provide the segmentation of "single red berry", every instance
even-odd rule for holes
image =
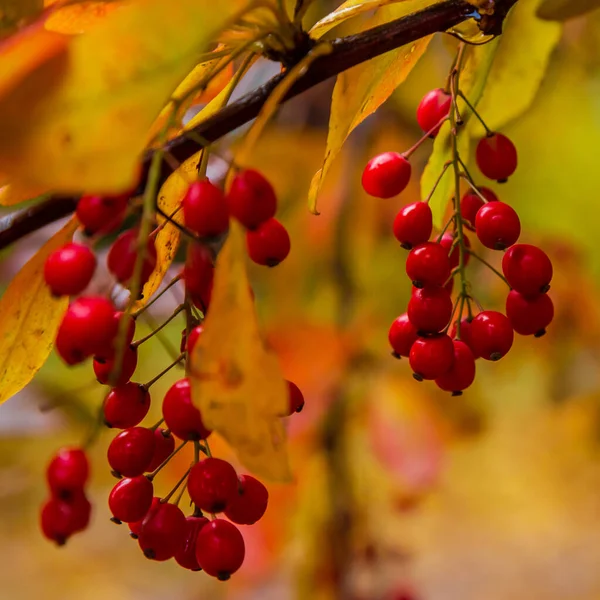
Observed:
[[[122,479],[115,485],[110,493],[108,501],[110,510],[113,515],[113,518],[117,521],[130,523],[138,521],[146,515],[151,506],[153,495],[153,483],[146,477],[141,475],[133,478],[128,478]]]
[[[453,304],[450,294],[444,287],[437,287],[430,286],[420,289],[415,289],[408,304],[407,311],[407,315],[410,322],[419,333],[436,333],[444,329],[451,319]]]
[[[186,518],[186,524],[183,544],[179,549],[175,555],[176,562],[181,566],[192,571],[197,571],[201,570],[196,558],[196,543],[199,532],[209,521],[204,517],[190,516]]]
[[[509,176],[513,174],[517,166],[517,152],[515,146],[509,138],[499,133],[495,133],[480,140],[476,148],[476,162],[482,174],[490,179],[502,182],[506,181]]]
[[[503,250],[515,244],[520,235],[521,227],[519,218],[515,210],[509,205],[499,201],[495,201],[484,205],[478,212],[476,217],[475,224],[476,234],[483,245],[491,249],[498,250]]]
[[[137,347],[133,347],[129,345],[125,347],[123,357],[119,367],[117,367],[115,359],[103,359],[95,358],[93,362],[94,372],[99,383],[107,385],[121,386],[128,382],[133,375],[137,367],[138,353]]]
[[[512,346],[514,338],[514,331],[508,318],[500,312],[487,310],[480,313],[474,318],[471,324],[471,340],[475,353],[486,360],[496,361],[506,355]]]
[[[70,243],[58,249],[48,256],[44,266],[44,278],[52,293],[57,296],[66,295],[75,295],[81,293],[87,286],[91,280],[96,267],[96,257],[90,248],[82,244]]]
[[[155,446],[155,438],[154,431],[146,428],[138,427],[132,427],[121,432],[114,438],[109,446],[107,454],[108,462],[111,468],[117,473],[126,477],[135,477],[142,474],[147,471],[154,454]]]
[[[449,113],[452,99],[450,94],[444,90],[440,88],[428,92],[422,99],[417,109],[416,117],[419,125],[425,133],[431,132],[430,137],[435,137],[439,131],[441,125],[436,127],[444,117],[447,117]]]
[[[429,206],[426,202],[417,202],[404,206],[397,214],[394,220],[393,227],[394,235],[404,249],[410,249],[428,241],[432,232],[432,212]]]
[[[234,468],[225,460],[209,457],[192,466],[188,479],[188,492],[195,505],[203,511],[211,513],[222,512],[235,497],[238,493],[238,479]]]
[[[197,243],[193,243],[188,246],[188,252],[183,274],[186,288],[190,295],[194,304],[205,313],[209,305],[212,292],[214,273],[214,264],[212,255],[210,251],[206,246]]]
[[[139,231],[136,229],[129,229],[121,234],[114,242],[109,251],[107,258],[107,265],[109,270],[114,276],[116,280],[124,285],[128,285],[135,273],[135,269],[138,256],[138,243]],[[157,260],[157,254],[154,237],[150,237],[146,242],[140,279],[140,284],[143,285],[149,278],[156,266]]]
[[[202,325],[198,325],[191,330],[186,342],[186,349],[189,354],[193,353],[194,348],[204,329]]]
[[[372,196],[382,198],[390,198],[402,192],[407,186],[409,182],[411,174],[411,166],[409,161],[402,155],[396,152],[385,152],[374,157],[367,164],[362,175],[362,185],[366,193]]]
[[[190,382],[188,378],[183,378],[172,385],[164,397],[162,409],[166,425],[173,434],[183,440],[199,440],[204,439],[210,435],[211,431],[206,428],[203,423],[200,411],[192,404]]]
[[[535,335],[535,337],[540,337],[546,333],[546,329],[553,319],[554,315],[554,309],[553,302],[547,294],[540,294],[534,297],[527,297],[514,290],[509,293],[506,303],[506,314],[514,330],[521,335]]]
[[[128,195],[110,196],[85,195],[80,198],[77,205],[76,214],[79,221],[83,226],[84,230],[87,235],[93,235],[99,233],[105,234],[118,229],[124,219],[128,202]]]
[[[116,323],[116,330],[117,332],[111,342],[104,347],[101,353],[96,353],[94,360],[101,364],[113,359],[114,359],[117,348],[121,342],[121,325],[123,321],[126,321],[124,339],[124,343],[126,347],[132,343],[135,333],[135,320],[132,316],[121,311],[116,311],[113,316]]]
[[[199,566],[209,575],[225,581],[242,566],[245,555],[245,547],[244,540],[238,528],[231,523],[222,519],[214,519],[200,529],[197,539],[196,548],[196,556]]]
[[[464,389],[468,388],[473,382],[475,378],[475,358],[469,346],[464,341],[454,340],[454,361],[451,369],[436,379],[435,382],[438,387],[445,391],[452,392],[453,395],[460,395]]]
[[[51,460],[47,467],[46,474],[47,482],[53,495],[58,498],[67,499],[74,493],[82,490],[89,477],[89,461],[84,451],[80,448],[70,448],[66,447],[59,450]]]
[[[455,245],[456,234],[451,232],[445,232],[440,241],[440,245],[445,249],[448,254],[451,269],[458,267],[460,260],[460,248],[458,242]],[[463,241],[465,250],[464,253],[464,266],[468,265],[470,259],[470,255],[467,250],[471,247],[470,241],[466,234],[463,233]]]
[[[288,411],[285,416],[291,416],[292,414],[301,412],[304,406],[305,402],[303,393],[297,385],[291,381],[287,380],[288,394],[289,401],[288,402]]]
[[[503,272],[511,288],[522,294],[534,296],[548,291],[553,274],[553,269],[551,261],[544,251],[535,246],[527,244],[516,244],[507,250],[503,257],[502,264]]]
[[[105,400],[104,407],[104,419],[107,426],[122,429],[126,429],[138,425],[144,418],[148,412],[150,407],[150,395],[147,389],[138,383],[128,382],[124,385],[115,387],[110,391]]]
[[[254,229],[275,215],[277,207],[277,200],[275,192],[269,181],[257,170],[247,169],[238,173],[235,177],[226,198],[231,216],[235,218],[248,229]]]
[[[185,541],[186,529],[186,518],[182,511],[176,505],[165,502],[161,502],[150,508],[143,521],[138,536],[138,543],[147,559],[159,561],[164,561],[173,557],[182,548]]]
[[[251,525],[260,520],[266,511],[268,503],[268,490],[260,481],[250,475],[241,475],[239,478],[239,493],[227,506],[225,510],[225,515],[228,519],[237,524]]]
[[[229,224],[229,211],[225,197],[222,191],[207,180],[193,182],[189,187],[182,201],[185,226],[200,236],[205,237],[217,236],[227,231]]]
[[[53,498],[46,502],[43,507],[40,516],[40,524],[43,535],[48,539],[55,542],[59,546],[64,545],[70,536],[77,532],[85,529],[89,523],[91,508],[90,503],[82,492],[80,492],[68,502],[60,499]]]
[[[448,255],[448,250],[441,245],[434,242],[426,242],[413,248],[408,255],[406,262],[406,272],[415,287],[434,286],[442,286],[446,283],[450,276],[451,271],[450,262]]]
[[[483,199],[476,193],[472,190],[469,190],[462,198],[460,204],[460,210],[463,221],[466,226],[474,230],[475,226],[476,215],[479,210],[485,203]],[[481,185],[478,189],[480,194],[489,202],[498,201],[498,198],[492,190]]]
[[[439,334],[431,337],[419,337],[412,346],[409,357],[410,365],[414,373],[413,377],[419,381],[424,379],[433,380],[438,378],[450,370],[453,364],[454,358],[454,346],[450,337],[446,334]]]
[[[406,312],[396,318],[393,322],[389,330],[388,339],[393,351],[393,355],[397,358],[409,356],[410,349],[417,338],[417,329],[410,321]]]
[[[152,472],[160,466],[173,452],[175,448],[175,440],[172,434],[166,430],[158,427],[154,432],[154,450],[152,458],[147,468],[147,472]]]
[[[132,316],[121,311],[116,311],[114,314],[114,318],[118,324],[118,332],[120,329],[120,325],[123,320],[127,321],[126,331],[125,336],[125,344],[127,345],[131,344],[135,335],[136,321]]]
[[[286,229],[278,220],[271,218],[260,225],[257,229],[247,232],[246,237],[248,254],[252,261],[260,265],[272,267],[276,266],[284,260],[289,254],[291,247],[290,237]]]
[[[475,359],[480,358],[475,349],[472,340],[471,327],[472,329],[472,320],[468,317],[464,317],[460,323],[460,340],[464,342],[471,350]],[[450,337],[457,340],[458,333],[457,324],[455,321],[450,331]]]
[[[151,511],[155,510],[161,502],[161,497],[154,496],[151,503],[150,507],[143,517],[136,521],[127,523],[130,530],[130,536],[134,539],[138,539],[139,534],[141,530],[143,522],[147,514]]]

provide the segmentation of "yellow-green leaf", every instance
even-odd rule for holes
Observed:
[[[543,0],[539,6],[537,12],[537,16],[543,19],[549,20],[564,21],[571,18],[579,16],[596,9],[600,8],[600,0]]]
[[[4,402],[26,386],[45,362],[52,349],[57,331],[68,304],[68,297],[54,298],[45,283],[43,275],[44,262],[51,252],[70,241],[78,225],[74,217],[66,225],[41,247],[14,278],[0,300],[0,313],[3,317],[0,321],[0,403]]]
[[[8,172],[19,183],[67,192],[76,192],[84,189],[101,193],[112,193],[127,189],[135,183],[137,163],[146,143],[148,130],[176,87],[192,69],[233,10],[232,2],[221,2],[217,11],[212,0],[180,0],[175,3],[162,0],[132,0],[124,6],[108,15],[89,31],[70,40],[67,52],[45,62],[0,99],[0,171]]]
[[[190,373],[193,403],[200,409],[206,426],[222,435],[232,446],[243,465],[257,475],[272,481],[289,481],[291,477],[285,442],[285,429],[278,415],[285,414],[288,402],[287,387],[282,375],[277,358],[266,346],[260,331],[246,271],[246,255],[243,229],[238,223],[232,222],[228,238],[217,260],[210,308],[204,324],[204,331],[193,351]]]

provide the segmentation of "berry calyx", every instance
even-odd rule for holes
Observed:
[[[76,214],[79,221],[83,226],[84,230],[87,235],[93,235],[99,233],[108,233],[119,228],[125,216],[128,202],[128,195],[109,196],[85,195],[80,198],[77,205]]]
[[[229,502],[225,511],[225,516],[231,521],[237,524],[251,525],[260,520],[266,511],[268,503],[268,490],[260,481],[248,474],[239,476],[239,492],[237,496]]]
[[[392,227],[394,235],[403,248],[410,250],[412,248],[428,241],[432,232],[432,212],[429,206],[426,202],[416,202],[405,206],[397,213]]]
[[[474,318],[471,324],[471,340],[475,353],[486,360],[497,361],[507,354],[512,346],[514,339],[514,331],[508,318],[500,312],[487,310],[480,313]]]
[[[454,360],[451,369],[439,377],[435,381],[436,385],[442,390],[450,392],[454,395],[460,395],[464,389],[468,388],[473,382],[475,378],[475,358],[470,348],[465,342],[458,340],[454,340]]]
[[[99,383],[107,385],[121,386],[128,382],[131,378],[136,370],[138,358],[138,352],[137,347],[133,347],[129,345],[125,347],[120,366],[117,366],[116,359],[112,359],[94,358],[93,365],[94,372]]]
[[[186,527],[186,519],[182,511],[176,505],[165,502],[159,502],[149,509],[143,520],[138,536],[138,543],[147,559],[159,561],[164,561],[173,557],[182,548],[185,541]]]
[[[199,532],[209,521],[204,517],[188,516],[186,520],[184,539],[182,544],[174,557],[177,563],[184,568],[193,571],[197,571],[201,570],[196,557],[196,543]]]
[[[411,166],[409,161],[402,155],[396,152],[385,152],[374,157],[368,162],[363,172],[361,181],[364,191],[371,196],[382,198],[390,198],[402,192],[407,186],[409,182],[411,174]]]
[[[499,133],[495,133],[480,140],[476,148],[476,162],[482,174],[490,179],[500,182],[505,182],[509,176],[513,174],[517,166],[517,152],[515,146],[509,138]]]
[[[128,285],[135,273],[135,268],[138,255],[138,243],[139,231],[136,229],[131,229],[124,232],[115,240],[110,249],[107,258],[107,265],[109,270],[114,276],[118,282],[124,285]],[[140,284],[143,285],[149,278],[156,266],[157,258],[157,253],[155,245],[154,237],[150,237],[145,246],[143,261],[140,277]]]
[[[534,297],[524,295],[514,290],[509,293],[506,302],[506,314],[514,330],[521,335],[533,335],[536,337],[541,337],[546,333],[546,329],[553,319],[554,315],[554,307],[551,298],[546,294],[540,294]]]
[[[154,454],[155,448],[155,435],[153,431],[142,427],[132,427],[121,432],[113,439],[109,446],[107,453],[108,462],[111,468],[118,474],[127,477],[135,477],[140,475],[147,471]]]
[[[478,211],[485,203],[481,197],[472,190],[464,194],[460,203],[460,211],[465,225],[474,231],[476,216]],[[481,195],[489,202],[498,201],[498,198],[492,190],[486,187],[481,186],[478,189]]]
[[[211,431],[206,428],[203,423],[200,411],[193,404],[191,398],[191,386],[188,378],[183,378],[175,383],[167,392],[164,398],[162,408],[165,424],[174,435],[183,440],[199,440],[204,439],[210,435]]]
[[[272,267],[276,266],[284,260],[289,254],[291,247],[291,243],[289,235],[286,229],[278,220],[272,218],[262,223],[257,229],[247,232],[246,237],[248,254],[251,260],[257,264]]]
[[[388,334],[388,339],[394,355],[397,358],[409,356],[410,350],[417,337],[417,329],[410,321],[406,312],[396,318],[390,327]]]
[[[503,257],[502,264],[502,270],[511,288],[524,295],[534,296],[547,291],[553,275],[553,269],[551,261],[544,251],[535,246],[527,244],[516,244],[507,250]]]
[[[172,434],[166,430],[158,427],[153,433],[154,437],[154,448],[151,460],[147,468],[147,472],[152,472],[160,466],[173,452],[175,448],[175,440]]]
[[[152,503],[153,495],[153,483],[146,477],[141,475],[133,478],[126,478],[121,480],[115,485],[110,493],[108,501],[110,510],[115,520],[119,522],[124,522],[131,523],[141,520],[147,513]]]
[[[507,204],[499,201],[487,203],[476,213],[475,228],[477,236],[483,245],[490,249],[499,250],[503,250],[511,246],[516,243],[520,235],[521,227],[519,218],[515,210]]]
[[[407,315],[410,322],[419,333],[437,333],[444,329],[451,319],[453,305],[450,292],[442,287],[435,287],[431,286],[420,289],[414,289],[407,308]]]
[[[150,405],[150,395],[147,389],[138,383],[128,382],[125,385],[115,387],[110,391],[105,400],[104,407],[104,418],[106,426],[122,429],[134,427],[142,421],[148,412]]]
[[[447,117],[449,113],[452,99],[450,94],[441,88],[429,91],[422,99],[418,106],[416,114],[417,121],[424,133],[431,132],[430,137],[435,137],[439,131],[441,125],[436,127],[444,117]]]
[[[80,293],[87,287],[93,276],[96,266],[96,257],[90,248],[81,244],[69,243],[50,254],[46,260],[44,267],[44,277],[46,284],[50,287],[52,294],[57,296],[66,295],[75,295]]]
[[[412,346],[409,357],[410,365],[413,371],[413,377],[419,381],[425,380],[433,380],[439,378],[451,369],[454,359],[454,344],[450,337],[446,334],[440,334],[430,337],[419,337]]]
[[[295,383],[291,381],[287,380],[288,394],[288,411],[285,416],[291,416],[292,414],[301,412],[304,406],[305,402],[303,394],[299,387]]]
[[[450,261],[448,255],[448,250],[440,244],[433,242],[426,242],[413,248],[408,255],[406,262],[406,271],[414,286],[420,288],[427,286],[443,286],[450,277],[451,271]]]
[[[231,216],[235,218],[247,229],[254,229],[275,215],[277,208],[277,200],[275,192],[269,181],[258,171],[251,169],[247,169],[238,173],[234,178],[226,198]]]
[[[212,237],[220,235],[229,229],[229,210],[223,192],[206,179],[193,182],[189,187],[182,201],[185,226],[202,237]]]
[[[238,478],[234,468],[227,461],[213,457],[209,457],[192,466],[188,479],[188,492],[195,505],[203,511],[211,513],[222,512],[238,494]]]
[[[209,575],[225,581],[243,565],[245,554],[245,547],[244,540],[238,528],[227,521],[217,518],[202,527],[199,532],[196,545],[196,556],[199,566]]]
[[[85,453],[81,448],[61,448],[52,459],[48,465],[46,472],[47,482],[52,493],[56,497],[64,500],[69,498],[75,493],[82,490],[86,483],[89,477],[89,462]]]

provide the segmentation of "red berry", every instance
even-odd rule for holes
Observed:
[[[120,368],[117,368],[115,359],[103,359],[95,358],[93,362],[94,372],[98,381],[102,384],[119,386],[123,385],[129,381],[133,375],[137,367],[138,353],[137,347],[133,347],[129,345],[125,347],[123,357]]]
[[[88,247],[81,244],[70,243],[58,249],[48,256],[44,266],[44,278],[53,295],[75,295],[81,293],[87,286],[91,280],[96,267],[96,258],[93,252]]]
[[[141,530],[142,525],[146,515],[149,512],[155,509],[161,502],[161,498],[154,496],[151,503],[150,507],[146,513],[144,514],[142,518],[136,521],[127,523],[130,530],[130,536],[134,539],[138,539],[139,534]]]
[[[362,175],[362,185],[366,193],[372,196],[382,198],[390,198],[402,192],[407,186],[409,182],[411,174],[411,166],[409,161],[405,157],[398,153],[394,152],[385,152],[374,157],[367,164]]]
[[[451,369],[436,379],[435,382],[439,388],[445,391],[451,392],[455,395],[460,395],[464,389],[468,388],[473,383],[475,376],[475,358],[469,346],[464,341],[454,340],[454,361]]]
[[[547,291],[553,275],[553,269],[551,261],[544,251],[535,246],[527,244],[516,244],[507,250],[503,257],[502,264],[503,272],[511,288],[522,294],[534,296]]]
[[[225,512],[225,516],[234,523],[246,525],[251,525],[260,520],[266,511],[268,503],[268,492],[266,487],[258,480],[250,475],[241,475],[239,478],[239,493],[227,506]]]
[[[106,397],[104,405],[104,418],[107,426],[122,429],[126,429],[138,425],[145,417],[150,407],[150,395],[147,389],[137,383],[131,382],[127,382],[126,384],[113,388]]]
[[[46,502],[43,507],[40,516],[40,524],[43,535],[48,539],[55,542],[59,546],[65,544],[68,538],[76,532],[84,530],[88,526],[91,510],[91,506],[84,494],[81,491],[77,496],[73,498],[68,502],[57,498],[53,498]]]
[[[461,215],[466,226],[474,230],[475,225],[476,215],[479,210],[485,203],[481,197],[472,190],[470,190],[462,197],[460,204],[460,209]],[[496,194],[489,188],[481,186],[478,189],[481,195],[489,202],[498,201]]]
[[[245,555],[245,547],[244,540],[238,528],[234,525],[222,519],[214,519],[199,530],[196,546],[196,557],[199,565],[208,575],[216,577],[220,580],[225,581],[242,566]]]
[[[441,245],[434,242],[426,242],[413,248],[408,255],[406,262],[406,272],[413,283],[415,287],[434,286],[443,286],[450,277],[451,269],[447,249]]]
[[[445,232],[440,241],[440,245],[447,250],[445,251],[448,253],[451,269],[458,267],[460,260],[460,249],[458,243],[452,247],[455,241],[456,233]],[[463,241],[465,249],[464,256],[464,266],[468,265],[470,259],[470,255],[466,250],[471,247],[470,241],[466,234],[463,234]]]
[[[475,359],[480,357],[475,350],[473,345],[472,338],[471,330],[472,326],[472,319],[469,319],[469,317],[466,317],[461,320],[460,325],[460,340],[464,342],[471,350],[473,354]],[[456,321],[451,328],[450,335],[453,339],[457,339],[458,331]]]
[[[120,325],[122,320],[126,320],[127,324],[125,336],[125,344],[127,345],[131,344],[135,335],[136,321],[131,315],[118,311],[114,313],[114,317],[118,324],[118,331],[120,331]]]
[[[490,179],[502,182],[506,181],[509,176],[513,174],[517,166],[517,152],[515,147],[509,138],[499,133],[495,133],[480,140],[476,148],[476,162],[482,174]]]
[[[514,290],[509,293],[506,303],[506,310],[507,316],[514,330],[521,335],[533,335],[540,337],[545,334],[546,329],[553,319],[554,315],[554,309],[553,302],[547,294],[540,294],[535,297],[527,297]]]
[[[117,473],[126,477],[135,477],[142,474],[147,471],[154,454],[155,446],[155,436],[153,431],[149,429],[140,427],[132,427],[121,432],[114,438],[109,446],[107,454],[109,466]]]
[[[197,342],[204,330],[202,325],[198,325],[190,331],[189,337],[186,342],[186,349],[189,354],[192,353]]]
[[[217,236],[227,231],[229,224],[229,210],[223,192],[207,180],[194,182],[190,185],[182,201],[185,226],[200,236],[207,237]]]
[[[248,254],[252,261],[260,265],[274,267],[283,261],[289,254],[291,247],[290,237],[286,229],[278,220],[271,218],[260,225],[257,229],[247,232],[246,238]]]
[[[305,402],[303,394],[299,387],[294,383],[288,380],[287,382],[289,398],[288,407],[288,411],[285,416],[291,416],[292,414],[301,412],[304,406]]]
[[[423,333],[436,333],[444,329],[449,322],[452,314],[453,306],[450,294],[445,288],[439,287],[426,287],[421,289],[415,289],[408,304],[407,313],[409,321],[418,332]]]
[[[512,346],[514,338],[514,333],[509,319],[501,313],[487,310],[480,313],[474,318],[471,324],[471,338],[473,347],[476,354],[487,360],[496,361],[506,355]]]
[[[260,173],[251,169],[240,171],[235,177],[227,196],[227,202],[231,216],[235,218],[248,229],[254,229],[267,220],[275,216],[277,205],[277,200],[274,189],[268,180]]]
[[[206,428],[203,423],[200,411],[193,405],[191,397],[191,386],[188,378],[183,378],[175,383],[168,391],[164,397],[162,409],[166,425],[173,434],[183,440],[196,440],[205,439],[212,432]]]
[[[136,229],[129,229],[121,234],[114,242],[109,251],[107,258],[107,265],[109,270],[115,277],[117,281],[125,285],[129,284],[135,272],[135,268],[138,255],[138,243],[139,231]],[[143,285],[149,278],[156,266],[157,260],[157,253],[153,236],[146,241],[145,252],[140,278],[140,284]]]
[[[186,519],[182,511],[176,505],[165,502],[160,502],[151,507],[143,520],[138,536],[138,544],[147,558],[158,561],[164,561],[173,557],[182,548],[185,541],[186,529]]]
[[[183,543],[175,555],[175,559],[178,564],[184,568],[194,571],[201,570],[196,558],[196,543],[199,532],[210,521],[203,517],[188,516],[186,520],[184,539]]]
[[[212,292],[214,273],[214,264],[212,255],[209,249],[205,246],[197,243],[189,244],[187,257],[183,273],[186,288],[190,295],[195,305],[205,313],[209,305]]]
[[[394,220],[393,229],[394,235],[401,244],[403,248],[410,249],[428,241],[432,231],[432,212],[429,206],[426,202],[416,202],[404,206],[397,214]]]
[[[46,476],[48,484],[53,495],[63,499],[67,499],[74,493],[82,490],[89,477],[89,463],[85,452],[79,448],[61,448],[52,459],[49,464],[46,471]]]
[[[115,520],[130,523],[138,521],[146,515],[151,506],[153,495],[153,483],[146,477],[141,475],[133,478],[126,478],[121,480],[115,485],[110,493],[108,501],[110,510]]]
[[[195,505],[203,511],[211,513],[222,512],[238,494],[238,479],[234,468],[225,460],[209,457],[194,465],[191,470],[188,479],[188,492]]]
[[[447,334],[440,334],[430,337],[419,337],[412,346],[409,357],[410,365],[414,373],[413,377],[420,381],[424,379],[433,380],[443,375],[451,369],[454,359],[454,347],[453,342]]]
[[[125,216],[128,202],[128,195],[111,196],[83,195],[77,203],[76,215],[79,221],[83,226],[86,234],[91,235],[98,233],[108,233],[117,229],[121,224]]]
[[[476,234],[483,245],[491,249],[498,250],[503,250],[513,245],[518,240],[521,230],[520,220],[517,214],[511,206],[500,201],[496,201],[484,205],[477,213],[475,224]]]
[[[147,472],[152,472],[160,466],[173,452],[175,448],[175,440],[172,434],[166,430],[158,427],[154,432],[154,450],[152,458],[147,468]]]
[[[408,357],[413,343],[417,340],[417,329],[410,321],[406,312],[394,320],[389,330],[388,339],[393,351],[393,355],[398,358],[403,356]]]
[[[435,137],[439,131],[441,125],[436,128],[436,126],[443,118],[448,116],[451,105],[451,95],[442,89],[435,89],[425,94],[418,107],[416,115],[417,121],[422,130],[426,133],[431,131],[431,137]]]

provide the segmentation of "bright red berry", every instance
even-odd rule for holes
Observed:
[[[464,389],[468,388],[473,382],[475,378],[475,358],[469,346],[464,341],[454,340],[454,360],[451,369],[436,379],[435,382],[438,387],[445,391],[451,392],[455,395],[460,395]]]
[[[500,312],[487,310],[480,313],[474,318],[471,324],[471,340],[475,353],[486,360],[496,361],[506,355],[512,346],[514,338],[514,331],[508,318]]]
[[[146,513],[144,514],[142,518],[136,521],[127,523],[130,530],[130,537],[137,540],[140,533],[145,516],[151,511],[156,509],[161,502],[161,498],[154,496],[151,503],[150,507]]]
[[[172,434],[166,430],[158,427],[154,432],[154,450],[152,458],[147,468],[147,472],[152,472],[160,466],[173,452],[175,448],[175,440]]]
[[[475,229],[475,222],[477,213],[481,207],[485,204],[484,200],[476,193],[472,190],[469,190],[462,198],[460,204],[460,211],[465,225],[471,229]],[[480,186],[478,189],[481,195],[489,202],[498,201],[498,198],[492,190],[486,187]]]
[[[226,198],[231,216],[235,218],[248,229],[254,229],[267,220],[275,216],[277,205],[277,200],[275,192],[271,184],[262,174],[255,170],[247,169],[238,173],[235,177]]]
[[[89,477],[89,462],[85,453],[81,448],[61,448],[52,459],[48,465],[46,472],[46,476],[48,484],[53,495],[63,499],[67,499],[74,493],[83,489]]]
[[[362,175],[362,185],[366,193],[372,196],[382,198],[390,198],[402,192],[407,186],[409,182],[411,174],[411,166],[409,161],[403,156],[396,152],[385,152],[374,157],[367,164]]]
[[[185,541],[186,529],[186,519],[182,511],[176,505],[165,502],[160,502],[151,507],[143,520],[138,536],[138,543],[147,559],[159,561],[164,561],[173,557],[182,548]]]
[[[407,308],[407,315],[410,322],[419,333],[436,333],[444,329],[451,319],[453,305],[450,294],[445,288],[432,286],[414,290]]]
[[[431,132],[430,137],[435,137],[439,131],[441,125],[436,127],[444,117],[447,117],[449,113],[452,99],[450,94],[444,90],[440,88],[428,92],[422,99],[417,109],[416,117],[419,125],[425,133]]]
[[[448,255],[448,250],[438,243],[432,242],[426,242],[413,248],[408,255],[406,262],[406,272],[415,287],[434,286],[442,286],[446,283],[450,276],[451,271],[450,262]]]
[[[201,570],[196,557],[196,543],[199,532],[204,526],[209,523],[208,519],[202,517],[188,516],[186,520],[184,539],[183,543],[175,555],[176,562],[181,566],[192,571],[197,571]]]
[[[147,471],[154,454],[155,446],[155,438],[154,431],[146,428],[138,427],[132,427],[121,432],[114,438],[109,446],[107,454],[108,462],[111,468],[117,473],[126,477],[135,477],[142,474]]]
[[[192,353],[197,342],[204,330],[202,325],[198,325],[191,330],[188,337],[186,341],[185,348],[190,355]]]
[[[121,234],[114,242],[109,251],[107,258],[107,264],[109,271],[113,274],[117,281],[125,285],[129,284],[135,272],[135,268],[138,255],[138,243],[139,231],[136,229],[129,229]],[[147,240],[145,247],[145,252],[140,277],[140,284],[144,284],[149,278],[156,266],[157,260],[157,254],[154,237],[152,237]]]
[[[193,182],[188,189],[182,203],[185,226],[200,236],[205,237],[217,236],[227,231],[229,224],[229,211],[225,197],[221,190],[207,180]]]
[[[440,334],[430,337],[419,337],[412,346],[409,357],[410,365],[414,373],[413,377],[419,381],[424,379],[431,380],[437,379],[451,369],[454,359],[454,346],[450,337],[446,334]]]
[[[288,411],[285,416],[291,416],[292,414],[301,412],[304,406],[305,402],[303,394],[299,387],[294,383],[288,380],[287,382],[289,398],[288,405]]]
[[[268,490],[260,481],[250,475],[241,475],[239,478],[239,493],[227,506],[225,510],[225,516],[234,523],[246,525],[251,525],[260,520],[266,511],[268,503]]]
[[[128,382],[133,375],[137,367],[138,353],[137,347],[133,347],[129,345],[124,348],[123,358],[118,368],[114,358],[108,360],[95,358],[93,362],[94,372],[99,383],[107,385],[121,386]]]
[[[107,396],[104,403],[104,419],[107,426],[122,429],[126,429],[138,425],[144,418],[148,412],[150,407],[150,395],[147,389],[138,383],[128,382],[121,386],[114,387]]]
[[[96,267],[96,257],[90,248],[82,244],[70,243],[58,249],[48,256],[44,266],[44,278],[52,293],[57,296],[66,295],[75,295],[81,293],[87,286],[91,280]]]
[[[194,304],[205,313],[209,305],[212,292],[214,273],[214,264],[212,255],[209,249],[204,245],[197,243],[193,243],[188,246],[188,252],[183,274],[186,288],[190,295]]]
[[[472,320],[468,317],[464,317],[460,323],[460,340],[464,342],[471,350],[475,359],[480,357],[475,350],[473,345],[472,338],[471,330],[472,326]],[[455,321],[450,331],[450,335],[453,339],[457,339],[458,333],[457,324]]]
[[[490,179],[502,182],[506,181],[509,176],[513,174],[517,166],[517,152],[515,146],[509,138],[499,133],[495,133],[480,140],[476,148],[476,162],[482,174]]]
[[[127,345],[131,344],[135,335],[136,322],[134,318],[129,314],[120,311],[114,312],[114,318],[118,324],[118,331],[120,331],[120,325],[123,320],[127,321],[127,325],[125,329],[125,344]]]
[[[445,232],[440,241],[440,245],[445,248],[449,258],[451,270],[459,266],[460,260],[460,248],[457,242],[455,245],[456,234],[451,232]],[[470,259],[470,255],[467,250],[471,247],[470,241],[467,235],[463,233],[463,243],[465,248],[464,257],[464,266],[468,265]]]
[[[203,423],[200,411],[193,405],[191,397],[191,386],[188,378],[183,378],[175,383],[168,391],[164,397],[162,409],[166,425],[173,434],[183,440],[198,440],[205,439],[212,432],[206,428]]]
[[[93,235],[99,233],[108,233],[117,229],[121,224],[125,216],[128,202],[128,195],[110,196],[85,195],[80,198],[77,205],[76,214],[79,221],[83,226],[84,230],[87,235]]]
[[[506,303],[506,310],[507,316],[514,330],[521,335],[535,335],[535,337],[540,337],[546,333],[546,329],[553,319],[554,315],[554,309],[553,302],[547,294],[540,294],[534,297],[527,297],[514,290],[509,293]]]
[[[115,485],[110,493],[108,501],[110,510],[115,520],[130,523],[138,521],[146,515],[152,503],[153,495],[153,483],[146,477],[141,475],[133,478],[128,478],[122,479]]]
[[[56,498],[52,498],[44,504],[40,516],[40,524],[43,535],[48,539],[55,542],[59,546],[64,545],[70,536],[77,532],[85,529],[89,523],[91,508],[92,507],[82,491],[75,496],[68,501],[66,501]]]
[[[238,479],[234,468],[225,460],[209,457],[192,466],[188,479],[188,492],[195,505],[203,511],[211,513],[222,512],[238,494]]]
[[[197,540],[196,549],[196,556],[199,566],[209,575],[224,581],[240,568],[244,560],[245,554],[245,547],[244,540],[238,528],[234,525],[222,519],[214,519],[200,529]]]
[[[286,229],[278,220],[271,218],[260,225],[257,229],[247,232],[246,237],[248,254],[252,261],[260,265],[274,267],[283,261],[289,254],[291,247],[290,237]]]
[[[410,349],[417,338],[417,329],[410,321],[406,312],[396,318],[390,327],[388,334],[388,339],[393,351],[393,355],[397,358],[409,356]]]
[[[476,234],[483,245],[491,249],[498,250],[503,250],[515,244],[519,237],[521,230],[520,220],[515,210],[507,204],[499,201],[495,201],[486,204],[478,211],[475,222]]]
[[[551,261],[544,251],[535,246],[527,244],[516,244],[507,250],[503,257],[502,264],[503,272],[511,288],[522,294],[533,296],[547,291],[553,275],[553,269]]]
[[[410,249],[428,241],[432,232],[432,212],[429,206],[426,202],[417,202],[404,206],[397,214],[394,220],[393,229],[394,235],[404,249]]]

